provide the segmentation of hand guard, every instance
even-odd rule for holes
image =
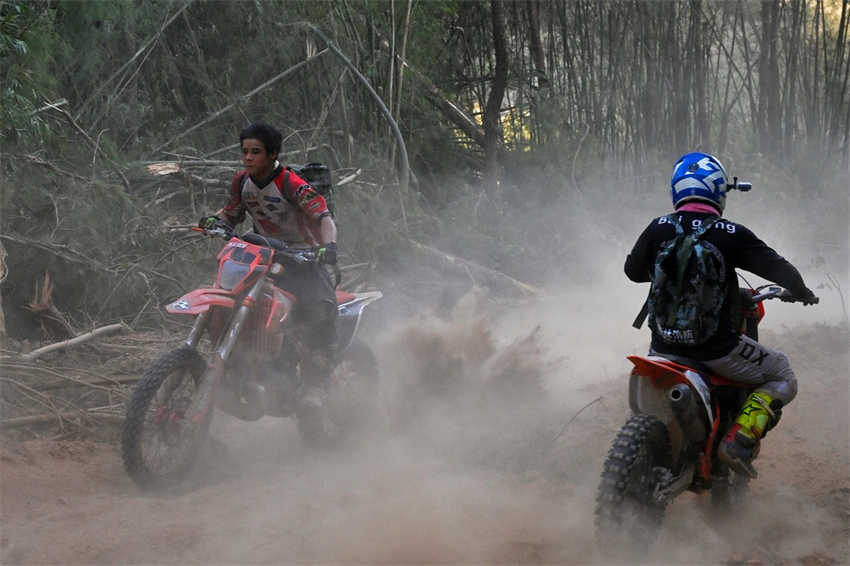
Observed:
[[[313,249],[316,255],[316,262],[321,265],[327,264],[328,265],[335,265],[337,262],[337,247],[335,242],[329,242]]]

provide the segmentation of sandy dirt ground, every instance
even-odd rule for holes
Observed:
[[[0,560],[3,564],[492,563],[593,564],[593,503],[603,461],[613,436],[627,417],[625,349],[589,364],[586,349],[578,352],[563,349],[564,338],[549,327],[512,337],[474,318],[460,326],[415,325],[378,346],[383,378],[397,383],[386,395],[384,426],[331,453],[320,453],[302,446],[293,421],[267,418],[248,424],[217,413],[209,444],[186,483],[166,493],[145,493],[134,485],[123,470],[117,445],[110,442],[3,439],[0,454]],[[655,564],[850,564],[850,447],[848,337],[846,328],[808,324],[797,328],[763,332],[762,340],[787,352],[800,378],[800,393],[777,429],[766,438],[749,502],[730,515],[717,516],[704,495],[684,494],[669,507],[665,525],[648,561]],[[428,387],[435,372],[467,380],[463,386]],[[496,396],[496,376],[503,380],[523,374],[530,380],[521,387],[506,387]],[[578,337],[572,347],[584,348]]]

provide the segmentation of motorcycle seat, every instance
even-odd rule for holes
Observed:
[[[679,356],[671,354],[653,352],[650,354],[657,356],[662,357],[675,363],[689,367],[707,376],[713,376],[717,374],[701,361],[683,356]]]

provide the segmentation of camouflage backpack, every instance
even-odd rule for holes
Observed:
[[[723,256],[713,244],[702,240],[703,235],[720,219],[715,217],[703,222],[699,228],[690,234],[685,234],[677,215],[669,215],[666,220],[674,225],[676,232],[674,238],[664,243],[656,258],[648,302],[650,327],[668,344],[699,345],[704,343],[716,333],[718,327],[721,308],[724,301],[726,271]]]

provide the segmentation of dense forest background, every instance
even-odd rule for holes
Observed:
[[[0,252],[4,322],[0,330],[16,338],[51,331],[56,337],[120,319],[138,328],[162,323],[160,306],[209,276],[217,244],[186,236],[186,227],[222,203],[230,179],[238,167],[238,130],[257,118],[276,125],[284,133],[283,161],[330,164],[339,185],[334,195],[348,286],[384,285],[389,278],[423,263],[489,285],[500,293],[523,292],[547,283],[547,265],[574,266],[586,238],[610,239],[623,248],[637,235],[610,218],[652,200],[663,213],[671,165],[680,154],[698,149],[719,155],[732,175],[740,174],[800,212],[816,238],[836,243],[846,257],[850,150],[850,0],[716,1],[490,0],[337,0],[329,2],[165,1],[80,2],[49,0],[0,0]],[[577,235],[573,225],[599,213],[600,233]],[[561,277],[580,282],[583,274],[565,269]],[[834,234],[835,217],[844,231]]]

